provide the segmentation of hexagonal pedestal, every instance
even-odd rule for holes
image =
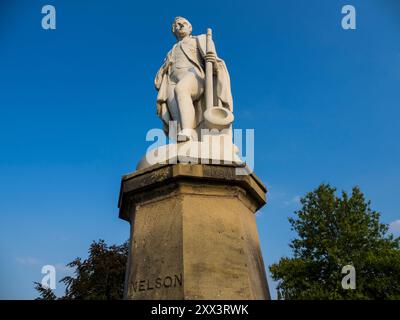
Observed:
[[[231,165],[177,164],[173,165],[156,165],[123,177],[122,180],[119,205],[121,218],[131,222],[130,250],[125,283],[125,298],[130,299],[269,299],[269,292],[258,237],[254,213],[265,204],[266,188],[254,174],[236,175],[237,166]]]

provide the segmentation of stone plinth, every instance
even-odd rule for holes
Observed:
[[[176,165],[156,165],[123,177],[119,202],[120,211],[119,217],[131,223],[130,249],[125,282],[125,299],[269,299],[269,293],[259,241],[254,213],[266,203],[266,188],[254,174],[237,176],[234,165],[174,164]]]

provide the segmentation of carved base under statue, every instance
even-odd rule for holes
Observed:
[[[270,298],[259,242],[254,213],[266,203],[266,188],[254,174],[236,175],[236,165],[174,164],[176,165],[156,165],[123,177],[119,202],[120,218],[130,221],[131,227],[130,248],[126,276],[124,298],[129,299],[266,299]]]
[[[148,151],[146,155],[139,162],[136,169],[139,170],[144,169],[156,164],[175,164],[179,163],[210,164],[230,164],[241,165],[243,162],[238,155],[239,150],[237,146],[232,143],[232,136],[227,134],[218,134],[216,135],[206,135],[202,137],[202,141],[191,141],[167,144]]]

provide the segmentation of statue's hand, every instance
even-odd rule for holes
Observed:
[[[206,62],[213,62],[211,63],[216,64],[216,54],[212,52],[208,52],[210,53],[205,54],[204,58]]]
[[[218,68],[216,54],[212,52],[211,53],[207,53],[204,58],[205,58],[205,61],[210,62],[212,62],[213,68],[213,73],[218,73]]]

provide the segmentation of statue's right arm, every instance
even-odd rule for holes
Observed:
[[[159,90],[161,85],[164,74],[168,71],[168,69],[170,62],[170,52],[169,52],[164,60],[162,65],[158,71],[155,78],[155,86],[157,90]]]
[[[162,66],[161,66],[156,75],[154,83],[157,90],[159,90],[162,82],[162,79],[165,73],[166,69],[166,65],[165,60]]]

